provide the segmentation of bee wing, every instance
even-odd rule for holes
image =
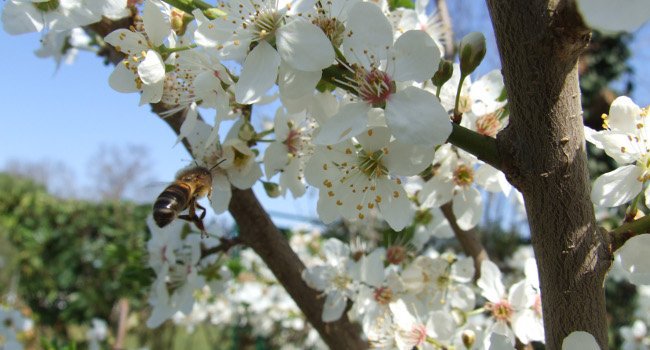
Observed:
[[[153,203],[157,198],[165,189],[168,186],[172,183],[171,181],[167,182],[161,181],[153,182],[149,183],[141,188],[138,192],[139,192],[139,198],[142,198],[143,202],[148,202]]]

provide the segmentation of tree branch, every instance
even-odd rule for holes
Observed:
[[[575,0],[531,0],[523,1],[487,0],[501,59],[503,75],[511,112],[508,126],[497,135],[497,143],[506,176],[523,194],[531,232],[531,237],[539,272],[546,345],[547,349],[561,349],[564,338],[573,331],[586,331],[593,335],[603,350],[608,346],[606,309],[603,282],[611,260],[607,239],[599,233],[590,196],[590,183],[587,165],[577,64],[578,58],[589,42],[589,32],[584,26],[575,8]]]
[[[467,231],[463,230],[458,226],[456,217],[452,209],[452,202],[448,202],[440,207],[443,214],[448,221],[456,237],[467,255],[473,258],[475,271],[474,280],[478,280],[480,276],[481,265],[484,260],[489,260],[489,257],[485,249],[479,239],[477,229],[471,229]]]
[[[610,248],[612,253],[619,249],[631,238],[641,234],[646,234],[650,233],[650,215],[648,215],[633,221],[625,223],[617,228],[609,232],[610,244]]]
[[[319,333],[327,345],[333,349],[367,349],[369,344],[361,338],[361,330],[359,326],[351,322],[345,315],[336,322],[324,323],[321,317],[324,304],[324,300],[318,292],[308,287],[302,279],[302,272],[305,266],[289,245],[286,239],[276,227],[251,190],[240,190],[233,187],[233,195],[229,205],[229,209],[240,229],[240,240],[255,251],[260,256],[293,299],[311,324]],[[178,135],[185,116],[184,111],[180,111],[162,118],[172,129]],[[120,63],[121,55],[115,53],[113,48],[108,47],[104,55],[112,64]],[[105,23],[101,26],[95,26],[91,29],[96,31],[103,36],[120,27],[111,27]],[[163,103],[151,104],[153,112],[159,115],[168,109]],[[191,155],[193,150],[185,138],[182,142]]]
[[[500,156],[497,146],[497,142],[494,138],[480,134],[474,131],[452,122],[452,132],[448,138],[448,142],[472,154],[481,160],[497,169],[501,170],[502,166],[502,162]]]

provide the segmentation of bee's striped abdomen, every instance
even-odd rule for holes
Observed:
[[[166,188],[159,196],[156,200],[153,207],[153,214],[154,220],[158,226],[162,228],[172,222],[178,215],[181,212],[187,208],[190,198],[191,188],[185,184],[181,183],[173,183]]]

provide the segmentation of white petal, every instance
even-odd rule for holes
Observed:
[[[608,125],[611,130],[616,131],[633,134],[636,133],[637,118],[640,116],[641,110],[628,96],[620,96],[613,101],[610,107],[608,118]]]
[[[507,196],[511,192],[512,186],[508,182],[505,176],[502,172],[488,164],[482,164],[477,170],[475,174],[475,182],[490,192],[496,193],[503,192]]]
[[[245,59],[239,80],[235,86],[235,95],[238,103],[247,104],[254,103],[263,97],[263,96],[275,83],[280,63],[280,57],[275,49],[265,41],[261,41],[249,54]]]
[[[495,333],[490,334],[490,338],[488,350],[514,350],[515,348],[511,343],[510,339],[509,338],[505,336],[495,332]]]
[[[367,116],[370,106],[364,103],[351,103],[341,107],[337,113],[326,121],[320,128],[318,135],[312,141],[318,145],[329,145],[336,144],[346,139],[350,138],[359,134],[366,128],[368,118]]]
[[[291,69],[283,64],[280,66],[279,75],[279,85],[280,93],[283,98],[296,99],[312,94],[321,78],[322,72],[318,71],[307,72],[294,69]]]
[[[317,213],[320,219],[323,223],[328,224],[333,222],[340,217],[335,201],[328,197],[326,190],[320,188],[319,193],[319,199],[317,203]]]
[[[326,259],[330,263],[339,262],[343,259],[348,257],[350,253],[349,247],[341,241],[335,238],[329,238],[323,245],[323,253]]]
[[[641,157],[641,153],[645,150],[639,149],[640,145],[629,134],[625,133],[605,131],[602,131],[592,135],[591,137],[601,144],[606,153],[620,164],[626,164],[634,162]]]
[[[637,285],[650,285],[650,259],[648,255],[650,251],[650,235],[646,234],[641,234],[629,239],[617,252],[620,256],[623,268],[630,273],[629,277],[631,282]]]
[[[338,291],[334,291],[327,294],[323,307],[323,311],[322,318],[323,322],[332,322],[338,320],[342,315],[345,309],[347,300],[343,294]]]
[[[138,54],[149,49],[147,45],[146,46],[147,40],[141,33],[133,32],[129,30],[125,29],[117,29],[106,36],[104,40],[108,43],[113,46],[119,51],[123,53],[132,54]]]
[[[210,202],[215,214],[219,214],[225,212],[228,208],[229,203],[232,195],[231,185],[226,176],[221,174],[213,175],[212,189],[212,193]]]
[[[431,93],[415,87],[410,86],[396,93],[390,97],[385,110],[386,121],[392,133],[397,140],[406,144],[414,144],[430,146],[439,145],[445,143],[452,130],[451,122],[446,112],[436,97]]]
[[[583,331],[574,331],[566,337],[563,341],[562,346],[562,350],[573,350],[577,349],[584,350],[601,350],[595,339],[590,333]]]
[[[139,104],[141,106],[145,104],[151,103],[155,103],[160,102],[163,94],[164,85],[164,81],[162,80],[158,82],[150,85],[143,85],[143,88]]]
[[[454,186],[453,182],[440,176],[434,176],[433,178],[426,182],[418,194],[418,200],[423,208],[437,208],[448,202],[452,199]]]
[[[475,187],[471,187],[463,191],[460,191],[454,195],[453,199],[452,208],[457,220],[458,226],[463,230],[469,230],[477,225],[481,218],[483,212],[482,197],[480,192]]]
[[[607,0],[578,0],[577,3],[583,18],[587,24],[593,28],[608,32],[618,32],[623,31],[632,32],[638,29],[644,23],[650,19],[650,7],[646,0],[627,0],[622,2]]]
[[[289,163],[281,174],[279,183],[281,187],[290,190],[294,198],[301,197],[305,193],[306,189],[305,184],[303,180],[304,176],[302,176],[301,161],[294,158]]]
[[[21,3],[10,0],[6,2],[2,11],[1,20],[3,25],[3,29],[8,33],[12,35],[16,35],[34,32],[40,32],[44,26],[42,12],[36,8],[32,2],[27,2]]]
[[[481,265],[481,275],[476,284],[481,288],[483,296],[491,302],[499,302],[504,296],[505,292],[505,288],[501,280],[501,273],[496,264],[488,260],[484,260]]]
[[[503,78],[501,74],[500,70],[493,70],[480,78],[471,85],[469,91],[469,96],[472,101],[471,110],[476,116],[482,116],[486,114],[494,112],[498,108],[505,104],[505,102],[497,102],[504,88]]]
[[[386,194],[382,197],[382,201],[377,203],[384,218],[392,229],[399,232],[412,222],[413,216],[413,210],[404,188],[392,180],[382,179],[377,181],[378,192]]]
[[[419,30],[410,30],[400,36],[396,41],[392,51],[395,59],[395,66],[393,78],[398,81],[411,81],[422,82],[431,78],[437,70],[440,59],[440,52],[437,46],[430,36],[424,32]]]
[[[400,329],[410,331],[416,323],[414,316],[410,313],[406,305],[402,299],[398,299],[397,301],[389,304],[389,308],[393,314],[394,321]]]
[[[388,146],[391,136],[388,128],[384,127],[374,127],[376,128],[371,128],[362,133],[358,134],[356,138],[359,143],[362,147],[364,151],[368,153],[372,153],[385,147]]]
[[[594,182],[591,194],[592,202],[598,206],[613,207],[621,205],[630,201],[642,190],[642,183],[636,179],[643,173],[641,169],[634,165],[627,165],[602,175]]]
[[[248,189],[252,187],[258,179],[259,179],[263,176],[260,165],[254,162],[249,168],[244,171],[243,169],[233,168],[228,169],[228,178],[231,184],[236,187],[240,189]]]
[[[345,36],[343,43],[343,51],[350,62],[363,64],[367,69],[369,65],[367,58],[363,55],[363,50],[368,50],[376,55],[376,59],[383,59],[385,54],[385,49],[393,45],[393,30],[391,24],[378,6],[370,2],[359,2],[349,9],[348,20],[346,27],[346,33],[351,34]]]
[[[597,135],[598,133],[597,131],[587,126],[584,126],[584,134],[586,141],[591,143],[596,147],[600,149],[604,149],[604,147],[601,142],[594,138],[594,135]]]
[[[122,62],[117,65],[112,73],[109,78],[109,85],[115,90],[119,92],[129,93],[138,91],[135,81],[136,81],[136,77],[134,73],[130,70],[126,68]]]
[[[290,66],[295,69],[303,71],[319,71],[333,64],[335,56],[331,43],[322,30],[311,23],[303,20],[294,20],[278,29],[276,36],[276,40],[278,51],[282,59]]]
[[[157,0],[146,0],[142,16],[145,30],[149,38],[155,47],[162,45],[164,41],[171,33],[171,24],[168,17],[163,12],[165,5]]]
[[[431,165],[435,152],[431,147],[404,144],[397,141],[390,142],[388,149],[389,153],[384,156],[383,163],[389,170],[392,175],[401,176],[408,176],[417,175]]]
[[[148,50],[145,58],[138,66],[138,74],[144,84],[151,85],[155,84],[162,81],[165,76],[165,66],[163,62],[162,57],[156,51]]]
[[[374,287],[380,287],[384,280],[384,263],[385,249],[376,249],[371,253],[362,257],[360,261],[360,276],[359,274],[360,281]]]
[[[184,119],[181,125],[180,132],[177,139],[176,143],[180,142],[184,138],[188,136],[194,129],[197,125],[198,117],[198,113],[196,109],[197,108],[196,103],[192,102],[191,106],[187,111]]]
[[[323,291],[330,287],[330,278],[332,267],[328,266],[315,266],[303,270],[302,274],[302,278],[310,288],[320,291]]]
[[[279,142],[274,142],[269,145],[269,147],[265,150],[264,159],[265,173],[268,180],[277,173],[286,167],[289,162],[289,157],[287,147],[283,143]]]

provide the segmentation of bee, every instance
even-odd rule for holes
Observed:
[[[153,206],[153,219],[161,229],[177,218],[194,223],[201,232],[203,236],[207,235],[203,222],[206,214],[206,209],[196,202],[197,200],[205,196],[211,197],[212,187],[212,170],[222,162],[218,162],[212,169],[200,166],[191,166],[182,170],[176,175],[176,179],[158,196]],[[188,214],[179,214],[188,209]],[[202,211],[199,216],[198,210]]]

